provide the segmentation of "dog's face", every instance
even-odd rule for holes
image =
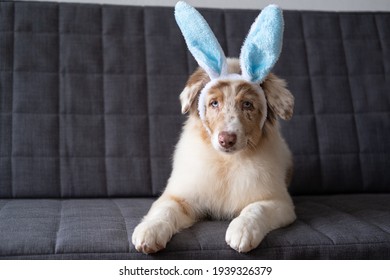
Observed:
[[[241,79],[222,79],[209,83],[210,79],[200,67],[189,79],[185,88],[180,96],[182,107],[182,113],[190,112],[193,116],[199,118],[198,105],[198,97],[201,91],[204,90],[204,110],[203,123],[212,144],[216,150],[228,154],[247,149],[255,148],[264,134],[264,127],[273,125],[275,120],[275,114],[284,119],[291,119],[293,108],[293,97],[290,92],[286,89],[284,81],[271,74],[267,78],[261,86],[253,84]],[[237,60],[228,60],[230,73],[240,73],[240,68]]]
[[[266,115],[266,108],[265,99],[261,100],[259,92],[260,87],[256,88],[249,83],[242,80],[221,80],[209,88],[205,94],[205,109],[204,124],[208,127],[211,139],[211,143],[216,150],[227,153],[239,151],[248,147],[254,147],[258,142],[261,136],[261,130],[260,125],[261,121]]]

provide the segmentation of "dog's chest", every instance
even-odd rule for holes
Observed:
[[[212,214],[221,217],[230,217],[238,215],[242,209],[251,203],[268,198],[269,192],[266,186],[266,178],[268,177],[264,170],[263,166],[258,161],[250,161],[242,160],[235,162],[235,161],[219,163],[213,169],[215,170],[210,175],[215,177],[209,181],[213,183],[207,187],[208,191],[204,192],[207,196],[208,205]]]

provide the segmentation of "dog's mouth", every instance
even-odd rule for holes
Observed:
[[[231,147],[226,148],[221,146],[222,145],[216,145],[218,146],[214,147],[216,150],[225,154],[233,154],[237,152],[241,151],[247,148],[249,146],[247,145],[242,146],[242,144],[238,143],[237,144]]]
[[[235,146],[230,147],[226,148],[218,144],[215,144],[213,145],[215,150],[224,154],[232,154],[238,151],[239,149]]]
[[[220,151],[222,151],[222,152],[227,154],[231,154],[237,151],[237,149],[233,147],[232,148],[228,148],[228,149],[220,147]]]

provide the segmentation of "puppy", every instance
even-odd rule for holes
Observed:
[[[189,112],[189,118],[185,124],[174,154],[173,170],[164,193],[153,205],[149,212],[133,233],[132,240],[137,250],[144,253],[153,253],[163,249],[174,234],[208,215],[218,219],[233,219],[226,232],[226,242],[234,249],[240,252],[247,252],[257,247],[266,234],[271,230],[288,225],[295,220],[294,206],[287,190],[292,174],[292,156],[280,133],[277,116],[287,120],[292,116],[294,99],[290,92],[285,87],[285,82],[270,73],[261,87],[266,97],[266,104],[260,99],[256,88],[244,81],[220,80],[207,91],[206,102],[205,120],[209,127],[210,133],[204,128],[197,109],[196,102],[200,92],[210,79],[200,67],[189,79],[185,88],[180,96],[183,113]],[[229,70],[234,74],[241,70],[237,59],[228,59]],[[265,105],[269,110],[262,130],[259,125],[264,113],[262,109]]]
[[[260,79],[246,79],[244,66],[241,59],[224,59],[223,64],[226,72],[216,77],[204,65],[191,75],[180,97],[182,112],[189,114],[174,154],[173,169],[164,192],[152,206],[147,214],[133,232],[132,241],[138,251],[148,254],[162,250],[174,234],[192,225],[206,216],[218,219],[227,219],[232,220],[226,232],[226,243],[239,252],[247,252],[257,247],[268,232],[291,223],[296,219],[292,200],[287,190],[292,174],[292,155],[280,132],[277,116],[288,121],[293,115],[294,98],[286,88],[285,82],[271,73]]]

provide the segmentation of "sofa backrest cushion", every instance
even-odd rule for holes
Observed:
[[[172,8],[53,3],[9,2],[0,2],[0,197],[92,197],[157,196],[163,190],[170,173],[172,153],[185,117],[181,116],[178,97],[189,75],[197,66],[187,49],[174,19]],[[296,100],[295,115],[291,121],[282,123],[283,133],[294,154],[295,174],[290,188],[291,194],[311,194],[361,192],[390,192],[390,13],[350,13],[285,11],[285,34],[282,55],[273,72],[287,80]],[[233,57],[238,55],[245,35],[259,11],[239,10],[199,9],[209,23],[227,55]]]

